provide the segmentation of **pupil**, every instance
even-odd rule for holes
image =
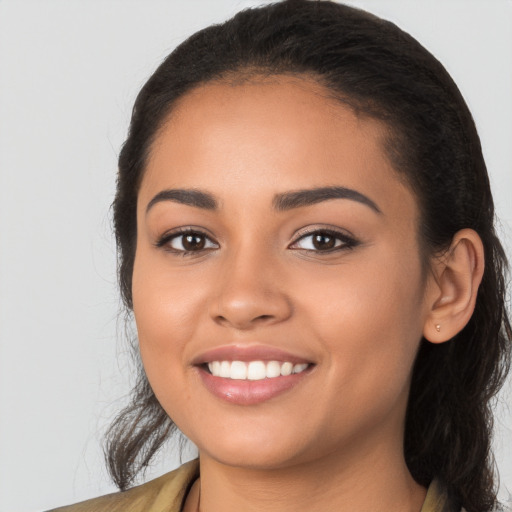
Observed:
[[[184,235],[183,242],[183,247],[187,250],[196,250],[204,248],[205,244],[205,239],[203,236],[194,234]]]
[[[335,242],[335,238],[327,234],[318,234],[314,236],[313,240],[313,244],[316,249],[321,249],[325,250],[329,249],[334,248]]]

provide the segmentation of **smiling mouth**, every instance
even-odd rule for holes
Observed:
[[[285,377],[305,371],[311,365],[307,363],[301,363],[295,364],[288,361],[270,361],[266,362],[262,361],[253,361],[247,362],[222,360],[224,361],[214,361],[210,362],[205,365],[212,376],[235,380],[240,380],[259,381],[267,379],[274,379],[280,377]]]
[[[223,401],[234,405],[251,406],[278,399],[282,395],[286,395],[301,382],[308,380],[308,376],[312,374],[317,364],[302,355],[291,353],[272,346],[254,343],[243,345],[226,345],[214,348],[197,356],[191,361],[206,389],[212,394]]]

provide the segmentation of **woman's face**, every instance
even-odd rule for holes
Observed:
[[[212,83],[199,87],[181,99],[155,141],[138,197],[138,234],[133,280],[133,303],[144,367],[157,398],[178,427],[198,446],[201,455],[233,466],[282,467],[324,457],[358,455],[376,446],[400,446],[411,371],[428,311],[417,236],[418,210],[414,196],[393,171],[383,149],[384,127],[374,120],[357,116],[342,104],[326,97],[324,89],[307,79],[276,77],[237,85]]]

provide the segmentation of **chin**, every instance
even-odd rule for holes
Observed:
[[[198,446],[199,454],[227,466],[257,470],[274,470],[287,468],[311,462],[325,454],[336,451],[337,440],[332,438],[332,433],[326,432],[322,434],[306,428],[303,422],[294,420],[292,424],[271,424],[255,420],[248,422],[239,421],[235,424],[223,425],[215,429],[201,432],[191,432],[189,438]]]
[[[200,456],[206,456],[214,460],[218,463],[228,466],[256,470],[267,470],[280,469],[293,466],[305,461],[304,454],[298,454],[296,448],[277,446],[268,446],[264,447],[256,446],[240,446],[237,442],[234,446],[227,442],[227,445],[208,446],[208,450],[199,450]]]

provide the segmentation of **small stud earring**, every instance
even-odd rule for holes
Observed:
[[[440,332],[441,328],[441,325],[439,324],[438,323],[435,327],[437,332]]]

